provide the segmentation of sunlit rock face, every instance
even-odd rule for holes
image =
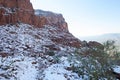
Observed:
[[[13,24],[18,23],[20,22],[29,24],[33,25],[37,27],[43,27],[43,25],[47,25],[56,26],[64,30],[68,31],[67,24],[64,19],[62,15],[61,14],[57,14],[50,12],[39,10],[34,11],[34,10],[31,3],[30,4],[30,0],[1,0],[0,3],[0,25],[9,24]],[[37,15],[36,13],[37,11]],[[38,15],[39,14],[41,15]]]

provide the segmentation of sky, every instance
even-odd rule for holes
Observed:
[[[43,9],[41,10],[51,11],[57,13],[61,13],[65,19],[68,24],[69,31],[75,36],[77,37],[81,36],[92,36],[99,35],[107,33],[120,33],[120,0],[29,0],[32,2],[34,9]]]

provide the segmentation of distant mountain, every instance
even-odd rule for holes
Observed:
[[[82,37],[78,38],[81,40],[92,41],[96,41],[102,43],[108,40],[112,40],[116,41],[116,45],[118,45],[119,47],[120,43],[120,33],[108,33],[110,34],[105,34],[96,36]]]

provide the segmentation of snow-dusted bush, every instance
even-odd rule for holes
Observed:
[[[98,48],[91,48],[89,49],[89,53],[87,55],[83,53],[82,55],[79,51],[76,50],[75,53],[76,55],[75,56],[70,58],[69,60],[71,60],[76,59],[74,60],[75,62],[72,63],[70,69],[71,70],[76,73],[78,73],[79,76],[83,78],[81,79],[94,80],[116,80],[116,79],[113,73],[112,74],[112,70],[113,66],[118,64],[118,60],[120,60],[120,56],[119,53],[114,45],[115,44],[112,41],[104,43],[105,45],[104,44],[104,48],[103,50]],[[76,63],[76,61],[79,62],[80,63]],[[112,57],[111,55],[112,53]]]

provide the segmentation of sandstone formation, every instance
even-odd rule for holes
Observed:
[[[3,7],[5,7],[13,9],[18,8],[24,10],[32,10],[33,12],[33,8],[31,2],[30,4],[30,0],[0,0],[0,5]]]
[[[84,42],[82,42],[69,33],[67,23],[66,23],[64,18],[63,18],[62,14],[58,14],[48,11],[38,10],[34,10],[31,3],[30,4],[30,0],[0,0],[0,25],[10,24],[14,24],[13,25],[17,23],[24,23],[32,25],[36,27],[41,27],[41,28],[45,26],[46,25],[52,26],[53,27],[57,27],[56,31],[55,31],[48,30],[51,31],[54,35],[54,37],[50,37],[52,41],[58,44],[62,44],[68,46],[76,47],[78,48],[82,46],[82,47],[86,46],[93,47],[101,47],[103,49],[102,45],[96,42],[89,42],[89,43],[82,41]],[[55,32],[58,34],[61,34],[65,32],[66,35],[63,35],[59,37],[55,37]]]
[[[0,22],[1,26],[3,24],[14,24],[18,22],[20,22],[32,24],[32,18],[33,16],[31,15],[34,15],[34,11],[32,5],[29,1],[30,0],[1,0],[0,3],[0,15],[1,19],[0,17]]]
[[[52,35],[54,36],[50,37],[52,41],[56,43],[56,44],[60,44],[73,47],[80,47],[81,45],[81,41],[79,40],[69,33],[68,29],[67,24],[65,21],[65,20],[62,15],[63,14],[57,14],[52,12],[40,10],[34,10],[31,3],[30,4],[30,0],[0,0],[0,25],[10,24],[14,24],[13,25],[17,23],[24,23],[35,26],[35,27],[39,27],[42,28],[46,25],[48,25],[52,27],[56,27],[56,30],[54,31],[50,31],[52,30],[48,31],[54,34]],[[63,36],[58,37],[55,37],[55,31],[57,34],[57,36],[59,36],[59,34],[63,34],[65,32],[66,35],[61,35]]]
[[[50,25],[59,27],[64,30],[67,30],[68,32],[67,25],[67,24],[64,19],[62,15],[58,14],[54,14],[54,13],[49,14],[49,13],[44,11],[40,11],[40,13],[46,13],[41,15],[36,15],[35,13],[37,12],[35,11],[34,10],[31,3],[30,4],[30,0],[0,0],[0,25],[9,24],[15,24],[20,22],[25,23],[36,26],[37,27],[43,27],[43,25]],[[46,14],[50,16],[45,16]]]

